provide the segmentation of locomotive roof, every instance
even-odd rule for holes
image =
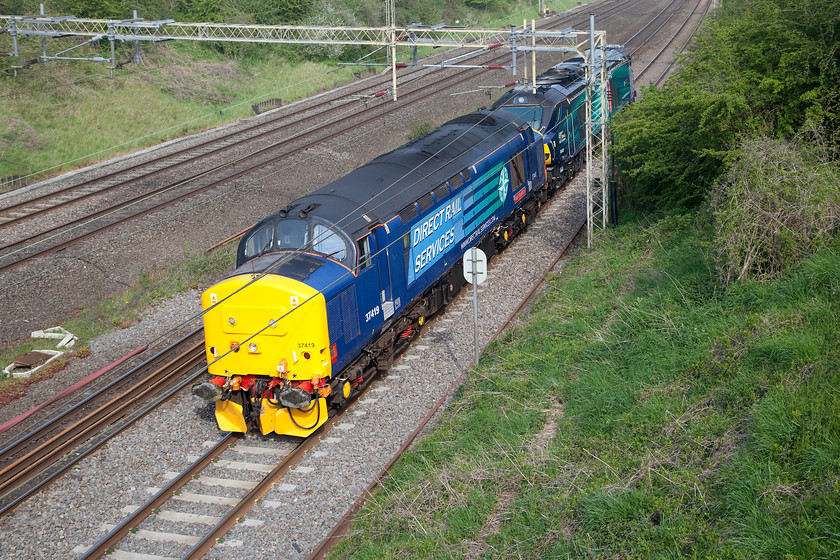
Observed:
[[[503,110],[492,111],[484,109],[457,118],[446,123],[437,129],[373,160],[331,183],[297,200],[279,212],[280,217],[297,217],[302,210],[308,216],[319,217],[352,234],[378,223],[383,223],[391,219],[403,209],[462,171],[472,166],[478,161],[517,135],[527,125],[513,114]]]

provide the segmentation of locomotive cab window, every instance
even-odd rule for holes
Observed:
[[[245,243],[245,257],[252,258],[272,248],[274,241],[274,228],[273,224],[266,224],[251,233]]]
[[[280,249],[298,249],[303,247],[309,242],[309,227],[306,220],[296,219],[285,219],[280,221],[277,227],[277,247]]]
[[[506,105],[502,108],[516,115],[536,130],[540,130],[542,125],[543,109],[537,105],[523,105],[517,106]]]
[[[347,243],[343,236],[335,230],[325,224],[319,223],[315,223],[313,227],[313,240],[315,252],[322,253],[328,257],[339,261],[346,260],[348,251]]]
[[[358,270],[359,272],[371,266],[372,262],[371,256],[370,235],[368,235],[357,241],[359,259]]]

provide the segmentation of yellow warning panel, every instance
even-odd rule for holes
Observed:
[[[247,375],[274,377],[281,373],[287,376],[289,381],[308,381],[314,377],[331,378],[331,357],[325,297],[320,292],[302,282],[289,278],[271,275],[254,280],[249,273],[225,279],[204,292],[201,303],[204,309],[204,331],[209,374],[218,376]]]

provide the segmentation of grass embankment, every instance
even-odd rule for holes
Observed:
[[[327,63],[307,62],[292,65],[270,52],[260,59],[244,60],[227,57],[206,48],[188,44],[145,48],[139,66],[130,65],[115,72],[111,80],[106,69],[89,63],[51,63],[46,67],[36,64],[31,70],[18,72],[18,77],[0,80],[0,151],[0,177],[35,174],[33,180],[93,161],[102,160],[187,134],[253,115],[251,104],[271,98],[280,98],[287,102],[307,97],[321,89],[353,78],[352,69]]]
[[[534,558],[836,558],[840,547],[840,307],[840,243],[803,262],[779,280],[765,283],[744,281],[724,290],[716,280],[707,250],[710,233],[706,216],[696,213],[653,221],[638,217],[597,240],[595,250],[577,255],[537,305],[526,325],[507,333],[488,350],[431,435],[413,447],[357,516],[352,533],[329,558]]]

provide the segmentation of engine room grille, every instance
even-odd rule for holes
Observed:
[[[344,333],[345,341],[348,342],[356,337],[361,333],[358,313],[356,303],[356,294],[355,283],[341,292],[341,296]]]
[[[355,301],[356,295],[355,285],[351,285],[327,302],[327,309],[329,336],[330,341],[334,342],[343,336],[345,343],[348,343],[360,334],[360,325]]]
[[[328,326],[329,334],[329,341],[334,342],[343,335],[343,321],[341,307],[341,299],[340,295],[328,300],[327,307]]]
[[[449,188],[445,182],[436,188],[433,192],[438,202],[447,196],[448,196],[449,192]]]
[[[434,203],[431,193],[426,194],[416,201],[421,213],[432,207]]]
[[[404,224],[410,220],[418,216],[419,214],[416,207],[414,203],[412,203],[404,208],[399,212],[399,216],[401,220]]]

